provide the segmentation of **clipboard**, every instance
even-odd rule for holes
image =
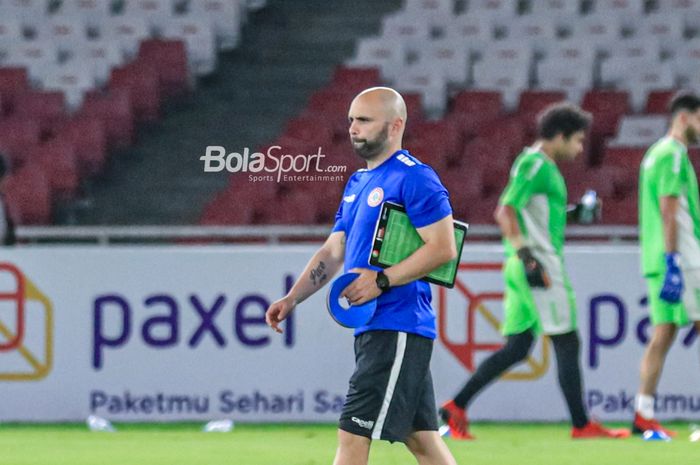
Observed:
[[[411,223],[404,207],[396,203],[387,201],[383,203],[375,228],[369,262],[372,265],[385,268],[395,265],[409,256],[425,243]],[[449,288],[453,288],[462,253],[464,241],[468,232],[469,224],[454,220],[454,229],[457,252],[456,258],[442,265],[425,276],[421,280]]]

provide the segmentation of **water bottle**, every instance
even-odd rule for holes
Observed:
[[[108,420],[95,415],[90,415],[86,421],[88,427],[91,431],[100,432],[115,432],[116,430],[112,424]]]
[[[594,190],[587,190],[581,199],[581,208],[580,212],[579,221],[582,224],[591,224],[595,221],[597,214],[598,203],[597,194]]]

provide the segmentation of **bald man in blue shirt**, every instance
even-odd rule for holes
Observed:
[[[401,148],[407,116],[405,103],[399,93],[390,88],[378,87],[363,91],[353,99],[348,115],[350,137],[355,152],[366,161],[368,167],[353,174],[346,185],[332,232],[324,244],[314,255],[295,284],[286,296],[272,304],[266,314],[267,323],[276,331],[281,332],[279,325],[295,307],[326,284],[341,267],[360,274],[342,293],[355,306],[377,298],[377,310],[369,323],[355,330],[355,348],[356,364],[339,422],[338,436],[339,444],[333,465],[367,465],[371,441],[375,439],[404,442],[420,464],[457,464],[438,433],[436,406],[429,366],[435,334],[435,313],[431,306],[431,287],[419,279],[457,256],[452,214],[448,193],[433,170]],[[400,263],[383,270],[369,264],[373,236],[381,205],[385,200],[403,205],[425,244]]]

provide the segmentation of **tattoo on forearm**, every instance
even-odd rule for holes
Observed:
[[[310,278],[314,285],[322,285],[327,278],[326,267],[325,263],[322,260],[316,268],[311,270],[310,274]]]

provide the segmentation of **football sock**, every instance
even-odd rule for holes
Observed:
[[[550,336],[553,343],[557,361],[558,371],[558,380],[566,401],[574,428],[580,428],[584,426],[588,423],[588,417],[584,406],[582,388],[579,358],[580,343],[578,335],[576,331],[572,331],[561,335]]]
[[[635,411],[640,414],[643,418],[648,419],[654,419],[654,397],[647,395],[637,394],[635,401]]]
[[[455,404],[461,408],[466,408],[474,396],[486,386],[515,364],[526,358],[534,342],[534,335],[530,329],[524,332],[507,336],[506,344],[499,350],[495,352],[480,364],[477,369],[469,380],[454,399]]]

